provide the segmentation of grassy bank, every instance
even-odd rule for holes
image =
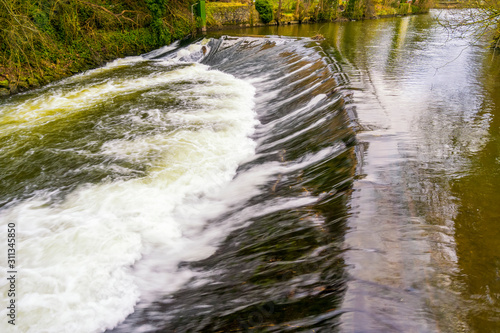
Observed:
[[[39,86],[69,75],[98,66],[114,58],[143,53],[181,38],[193,31],[195,27],[191,17],[189,0],[11,0],[0,0],[0,88],[0,95],[7,95]]]
[[[432,5],[432,0],[413,0],[409,1],[405,0],[337,0],[256,0],[256,7],[259,12],[266,10],[266,21],[273,22],[287,23],[292,21],[307,22],[321,22],[328,21],[368,19],[382,17],[423,13],[427,13]],[[270,17],[269,8],[272,8],[272,17]]]
[[[250,26],[266,24],[272,25],[279,24],[338,21],[347,20],[372,19],[376,18],[415,14],[427,13],[433,4],[433,0],[331,0],[257,0],[253,1],[241,0],[211,0],[206,3],[207,19],[207,28],[216,29],[226,26]]]
[[[196,0],[0,0],[0,97],[33,88],[87,69],[93,68],[115,58],[143,53],[167,44],[176,39],[181,38],[196,30],[196,24],[191,17],[191,4]],[[396,0],[257,0],[255,8],[267,8],[266,14],[257,15],[252,2],[234,3],[217,3],[216,8],[220,7],[217,15],[211,12],[214,3],[206,5],[210,23],[210,18],[219,25],[228,24],[257,24],[261,18],[264,22],[286,23],[292,21],[311,22],[369,18],[380,16],[427,12],[431,0],[414,0],[409,3]]]

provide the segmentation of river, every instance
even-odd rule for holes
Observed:
[[[252,28],[214,32],[201,39],[179,42],[141,56],[118,59],[100,68],[0,101],[0,223],[2,229],[15,229],[16,265],[7,269],[8,232],[0,232],[1,256],[1,332],[14,332],[324,332],[500,332],[500,190],[500,134],[497,116],[500,112],[500,59],[481,42],[457,38],[437,23],[438,10],[425,15],[354,22]],[[16,303],[16,326],[8,324],[11,298]],[[326,38],[319,42],[309,38],[319,33]],[[16,288],[15,299],[7,290]],[[6,278],[15,274],[14,285]]]

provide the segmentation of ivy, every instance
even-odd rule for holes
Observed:
[[[162,45],[169,44],[171,35],[169,30],[163,20],[166,10],[167,0],[145,0],[147,7],[151,13],[152,19],[150,26],[156,36],[158,44]]]

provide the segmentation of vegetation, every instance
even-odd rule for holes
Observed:
[[[148,51],[185,36],[195,28],[191,17],[189,0],[11,0],[0,0],[0,86],[0,94],[4,95],[37,86],[71,74],[94,67],[114,58]]]
[[[0,96],[40,85],[99,65],[114,58],[146,52],[187,35],[196,28],[196,22],[191,16],[191,4],[196,0],[0,0],[0,92]],[[276,20],[282,23],[293,21],[323,21],[368,18],[380,15],[406,14],[425,11],[430,7],[429,0],[415,0],[411,3],[401,3],[397,0],[256,0],[255,7],[264,23]],[[233,11],[248,4],[241,3],[237,6],[226,6]]]
[[[269,0],[256,0],[255,5],[255,7],[263,23],[267,23],[273,20],[273,3]]]
[[[256,8],[260,15],[263,22],[269,22],[271,15],[267,14],[270,10],[269,7],[271,3],[273,7],[274,18],[281,23],[285,23],[290,21],[311,22],[317,22],[337,20],[374,18],[384,16],[403,15],[421,13],[426,13],[432,5],[432,0],[410,0],[409,2],[405,0],[257,0],[256,4]],[[264,2],[266,4],[266,15],[264,20],[263,18],[262,9]]]

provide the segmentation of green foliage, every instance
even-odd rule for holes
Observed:
[[[411,11],[414,15],[415,14],[422,12],[422,9],[419,7],[415,5],[411,5]]]
[[[336,20],[342,16],[351,19],[363,19],[372,18],[380,16],[403,15],[421,13],[426,13],[434,0],[413,0],[411,5],[405,0],[281,0],[283,5],[282,10],[281,22],[291,21],[294,20],[304,22],[320,22]],[[278,6],[279,0],[271,0],[275,9]],[[341,4],[344,11],[338,10]]]
[[[360,19],[363,17],[364,11],[362,0],[348,0],[345,12],[345,16],[350,19]]]
[[[12,92],[19,88],[38,85],[84,70],[91,68],[118,57],[146,52],[189,34],[193,28],[189,7],[190,0],[142,0],[138,1],[128,0],[0,0],[0,80],[9,82],[8,87]]]
[[[260,16],[261,19],[263,23],[267,23],[273,20],[273,5],[271,1],[269,0],[256,0],[255,5],[255,7]]]
[[[163,20],[166,10],[167,0],[145,0],[148,8],[151,12],[152,20],[150,25],[152,29],[156,35],[159,44],[168,44],[170,41],[170,33],[166,25]]]
[[[334,20],[337,16],[337,12],[339,4],[339,0],[322,0],[324,1],[320,1],[320,6],[319,4],[317,8],[316,21],[320,22],[323,21],[327,21]]]

